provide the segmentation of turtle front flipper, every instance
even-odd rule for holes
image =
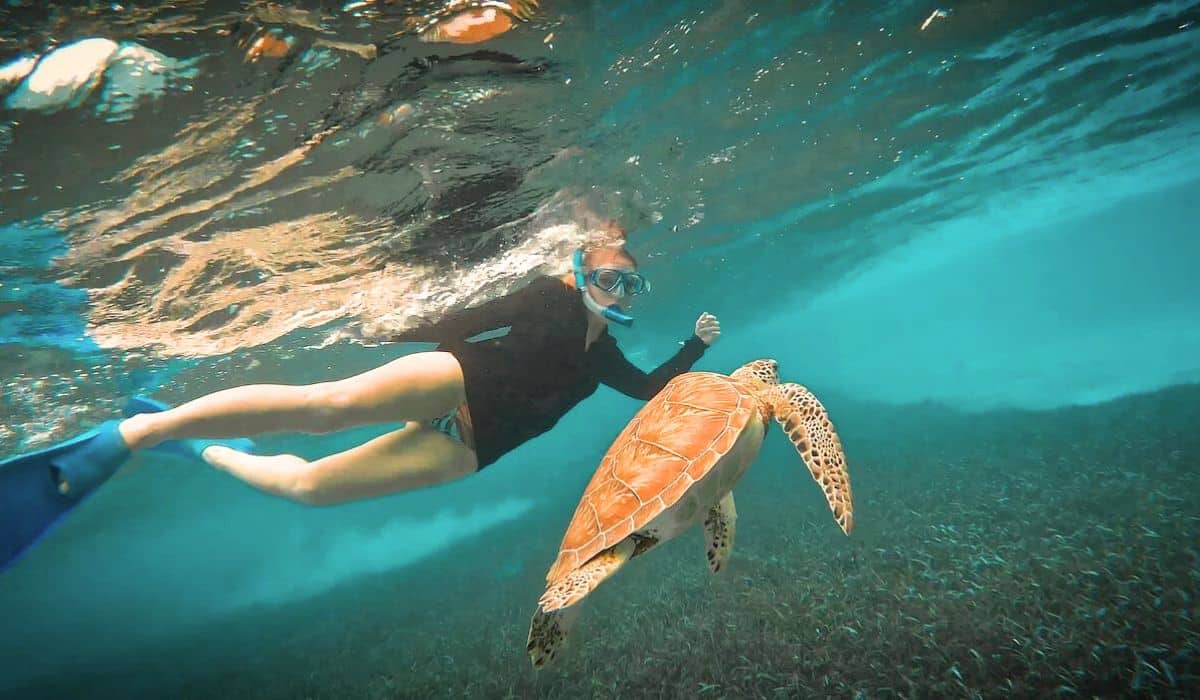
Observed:
[[[838,436],[825,408],[811,392],[799,384],[787,383],[772,387],[773,414],[795,446],[814,479],[820,486],[839,526],[848,536],[853,528],[853,505],[845,455]]]
[[[713,573],[718,573],[727,565],[732,551],[735,532],[736,511],[732,492],[729,492],[715,505],[709,510],[704,523],[707,559],[710,568]]]
[[[539,606],[532,617],[527,643],[527,651],[534,669],[539,670],[553,660],[564,643],[569,632],[581,610],[582,604],[577,604],[567,608],[546,612]]]

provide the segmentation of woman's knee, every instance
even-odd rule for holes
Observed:
[[[355,426],[359,423],[357,415],[360,411],[359,400],[352,388],[343,381],[333,381],[310,385],[303,388],[304,393],[303,404],[305,408],[307,427],[306,432],[319,433],[334,432]]]
[[[347,378],[303,387],[308,427],[306,432],[332,432],[359,425],[405,419],[423,420],[439,416],[455,408],[465,400],[465,390],[461,366],[453,355],[442,351],[407,356],[378,368]]]
[[[338,496],[328,475],[321,467],[319,460],[310,462],[298,457],[286,456],[296,461],[289,470],[291,477],[276,490],[276,494],[297,503],[313,506],[333,505],[342,501]]]
[[[341,501],[322,479],[322,475],[309,463],[303,473],[299,474],[289,488],[285,495],[289,500],[306,505],[315,506],[333,505]]]

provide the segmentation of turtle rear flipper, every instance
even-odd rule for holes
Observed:
[[[852,495],[846,465],[846,458],[837,434],[825,408],[809,390],[797,383],[787,383],[773,387],[773,414],[795,446],[814,479],[820,486],[841,529],[848,535],[853,527],[853,512]]]
[[[633,556],[637,547],[634,538],[627,538],[598,554],[577,569],[555,581],[550,585],[539,600],[540,608],[548,612],[568,607],[576,603],[598,586],[601,582],[613,574]]]
[[[550,584],[541,598],[532,619],[527,644],[527,651],[535,669],[540,669],[553,659],[563,644],[571,626],[578,615],[581,600],[634,556],[638,547],[637,541],[630,537],[596,555],[582,566]]]
[[[539,670],[552,661],[561,649],[571,628],[581,612],[582,603],[567,608],[546,612],[539,606],[532,617],[527,644],[527,651],[534,669]]]
[[[714,506],[710,510],[706,517],[704,524],[707,560],[712,573],[719,573],[727,564],[732,551],[735,532],[736,511],[732,492],[729,492]]]

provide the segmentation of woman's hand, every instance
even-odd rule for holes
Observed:
[[[695,335],[701,339],[707,346],[711,346],[721,335],[720,324],[717,318],[711,314],[705,312],[700,315],[696,322],[695,329]]]

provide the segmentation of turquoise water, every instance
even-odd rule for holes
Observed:
[[[308,382],[349,375],[415,349],[368,342],[390,328],[510,290],[535,271],[562,271],[572,242],[575,200],[623,221],[654,290],[619,343],[646,368],[671,352],[702,310],[719,315],[725,334],[696,368],[723,372],[765,354],[824,400],[846,446],[858,515],[853,536],[841,536],[801,463],[777,434],[738,489],[739,532],[730,570],[709,576],[697,534],[669,544],[596,591],[561,663],[535,676],[523,652],[529,616],[583,485],[638,403],[603,388],[545,435],[474,477],[445,487],[320,510],[275,500],[192,464],[142,456],[0,582],[0,689],[17,697],[111,696],[392,697],[683,697],[1190,696],[1200,686],[1198,417],[1200,149],[1200,4],[1184,2],[960,3],[920,28],[936,7],[912,3],[659,2],[545,3],[530,21],[479,47],[427,44],[402,35],[404,6],[299,4],[284,18],[233,3],[78,9],[12,4],[0,12],[0,63],[96,35],[161,53],[164,80],[133,99],[122,98],[114,67],[93,91],[56,110],[0,110],[0,413],[0,456],[47,444],[112,416],[132,393],[149,392],[172,403],[247,381]],[[290,57],[253,61],[220,29],[239,19],[242,34],[276,28],[296,38]],[[267,436],[263,448],[315,456],[353,445],[372,431],[321,437]],[[381,46],[373,60],[320,40]]]

